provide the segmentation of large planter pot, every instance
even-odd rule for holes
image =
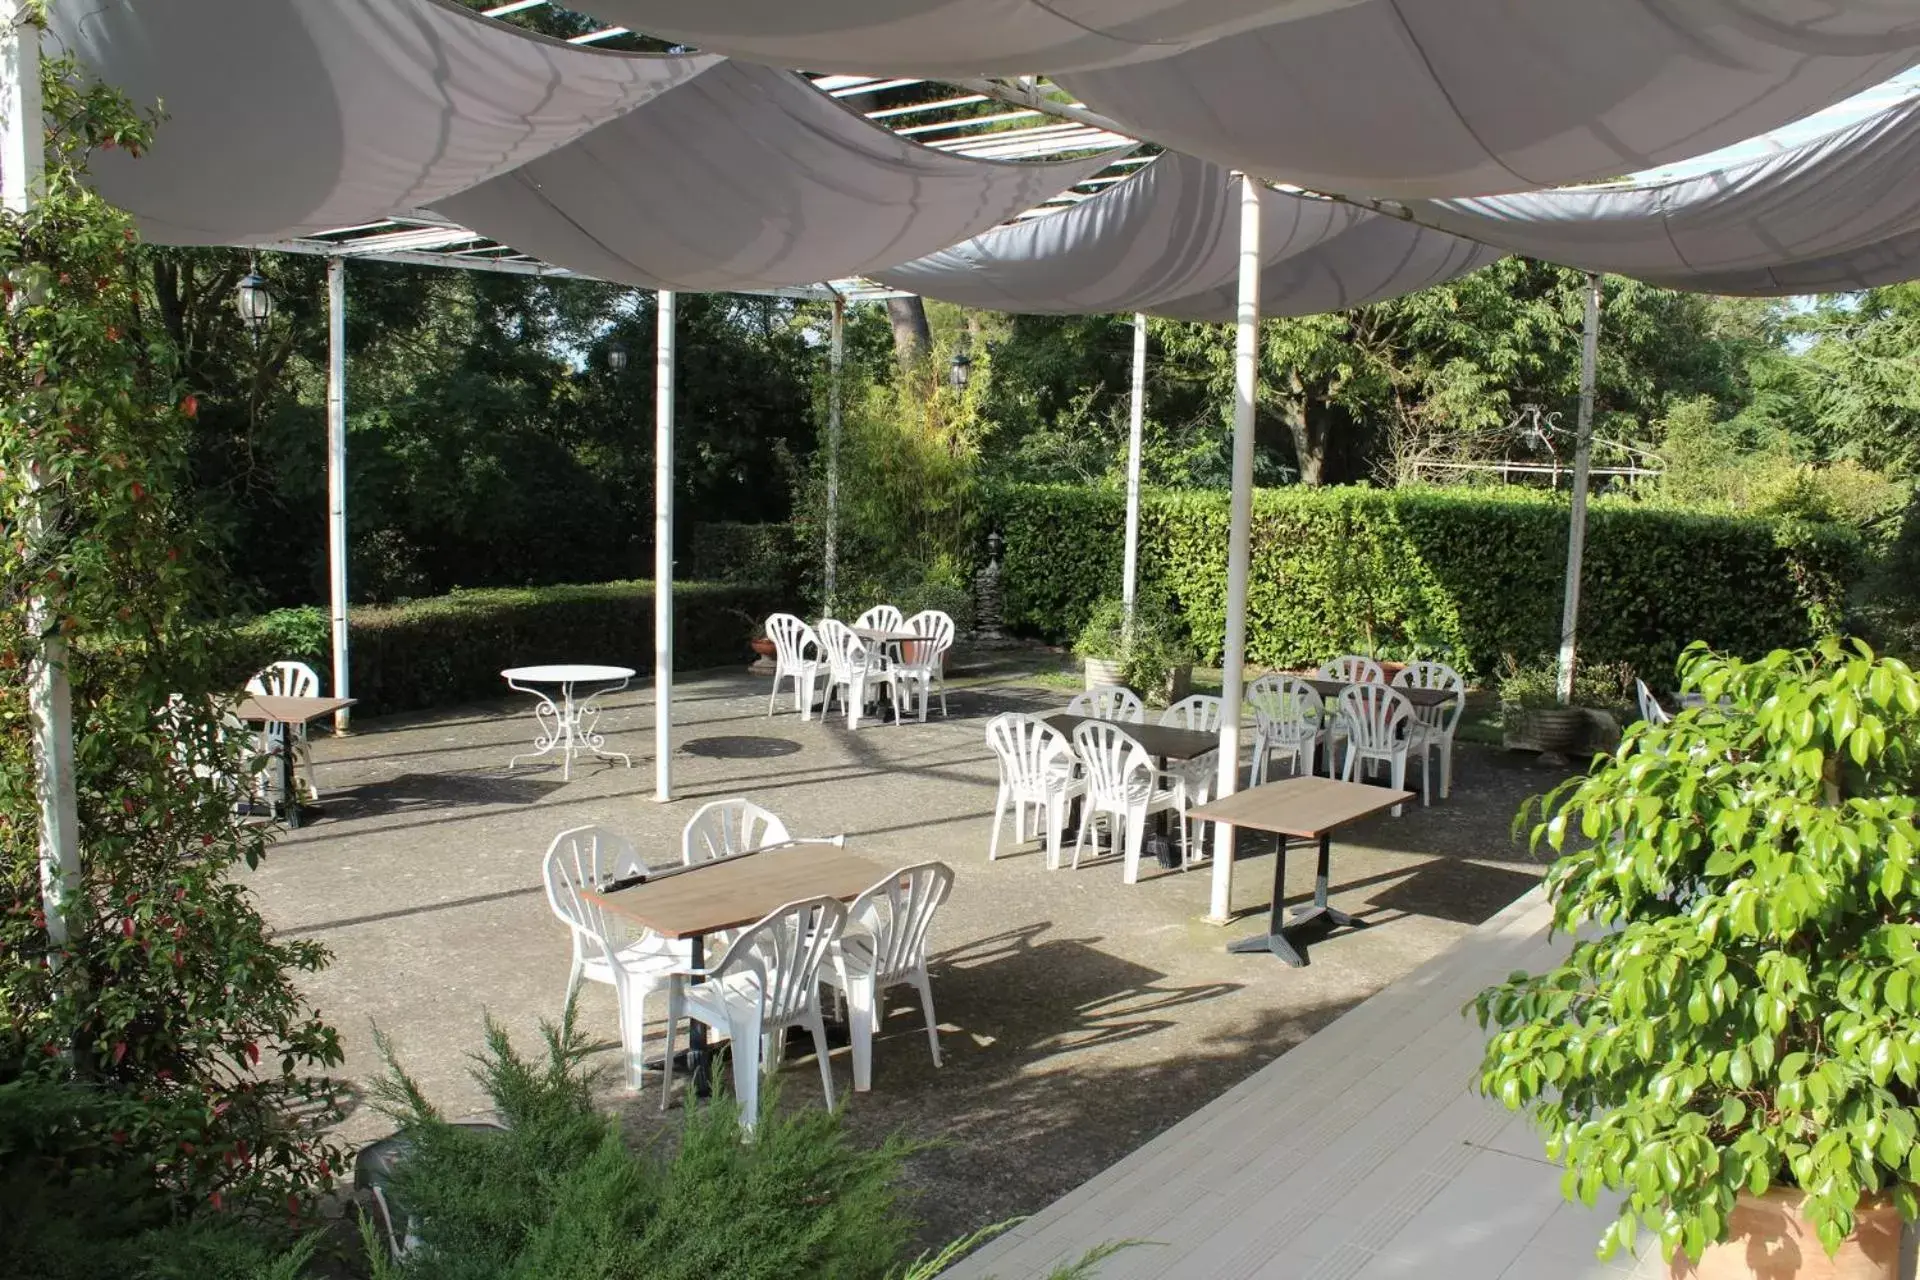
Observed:
[[[1796,1189],[1775,1189],[1757,1197],[1741,1193],[1729,1218],[1729,1235],[1726,1241],[1708,1247],[1698,1263],[1689,1263],[1682,1254],[1672,1259],[1668,1275],[1676,1280],[1893,1280],[1897,1273],[1901,1238],[1899,1211],[1886,1201],[1867,1201],[1856,1212],[1856,1232],[1844,1241],[1838,1254],[1829,1258],[1813,1226],[1800,1212],[1804,1194]]]
[[[771,638],[762,636],[750,639],[750,648],[760,659],[773,659],[777,652],[775,643]]]
[[[1123,685],[1123,667],[1119,662],[1107,659],[1087,658],[1084,660],[1085,678],[1085,687],[1089,690],[1105,686]]]
[[[1528,736],[1541,752],[1565,755],[1578,747],[1586,732],[1586,714],[1579,707],[1542,707],[1529,709],[1525,713]]]
[[[1164,691],[1168,705],[1176,703],[1187,697],[1192,691],[1191,673],[1193,668],[1189,664],[1174,667],[1170,670]]]

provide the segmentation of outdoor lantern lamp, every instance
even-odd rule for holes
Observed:
[[[949,372],[949,384],[957,390],[964,390],[970,382],[972,360],[969,354],[963,352],[953,355]]]
[[[627,367],[629,359],[629,350],[623,341],[616,339],[607,346],[606,356],[609,369],[616,374],[623,372]]]
[[[235,288],[234,300],[236,309],[244,325],[256,340],[271,318],[274,303],[266,280],[250,267],[248,273],[240,279]]]

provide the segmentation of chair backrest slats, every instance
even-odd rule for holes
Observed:
[[[1257,731],[1270,742],[1289,744],[1303,743],[1314,739],[1319,733],[1325,715],[1324,699],[1312,686],[1293,676],[1275,673],[1261,676],[1247,689],[1246,700],[1253,711]]]
[[[283,660],[272,664],[247,681],[247,692],[267,696],[320,697],[320,678],[313,668],[302,662],[291,660]]]
[[[1108,721],[1087,721],[1076,726],[1073,737],[1074,750],[1086,770],[1090,803],[1102,808],[1122,806],[1131,790],[1151,779],[1154,771],[1152,760],[1142,744],[1119,723]]]
[[[687,867],[789,842],[792,837],[783,821],[770,811],[741,796],[709,802],[694,813],[682,831],[682,861]]]
[[[543,861],[543,879],[549,904],[554,914],[580,936],[589,957],[611,947],[617,932],[604,907],[581,892],[618,880],[646,879],[647,869],[628,840],[604,826],[587,825],[560,832],[551,843]]]
[[[848,910],[835,899],[825,897],[786,903],[741,933],[713,971],[722,983],[741,977],[759,993],[763,1031],[770,1031],[798,1019],[816,999],[820,968],[836,939],[842,934]]]
[[[925,964],[927,935],[935,912],[950,892],[955,873],[946,864],[934,861],[907,867],[886,877],[856,898],[848,910],[848,923],[865,928],[872,938],[876,979],[884,985]]]
[[[1018,794],[1043,795],[1052,779],[1064,773],[1073,758],[1072,747],[1065,735],[1040,718],[1015,712],[1007,712],[995,717],[986,727],[986,741],[999,760],[1002,782]]]
[[[870,608],[859,616],[854,625],[863,629],[897,632],[902,630],[903,616],[901,610],[890,604],[880,604]]]
[[[1086,690],[1070,699],[1067,709],[1068,714],[1126,723],[1143,723],[1145,716],[1144,706],[1139,697],[1124,686],[1108,685]]]
[[[1405,744],[1415,717],[1412,705],[1402,693],[1383,684],[1360,683],[1350,685],[1340,693],[1338,706],[1353,746],[1362,753],[1391,753]]]
[[[1448,691],[1455,695],[1451,701],[1424,708],[1417,708],[1417,713],[1423,722],[1450,734],[1465,708],[1465,682],[1459,672],[1447,664],[1438,661],[1422,660],[1408,663],[1392,680],[1393,687]]]
[[[1378,662],[1362,655],[1349,654],[1330,660],[1322,665],[1318,672],[1321,678],[1355,684],[1366,683],[1385,684],[1384,671]]]
[[[1218,731],[1223,714],[1223,700],[1217,696],[1202,694],[1193,694],[1167,708],[1159,717],[1159,725],[1185,728],[1189,730],[1210,733]]]
[[[808,650],[820,651],[820,642],[812,627],[799,617],[784,613],[776,613],[767,618],[765,625],[765,632],[775,645],[777,665],[782,671],[800,669],[808,660]]]

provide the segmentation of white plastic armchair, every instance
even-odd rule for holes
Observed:
[[[1159,724],[1217,735],[1224,713],[1224,701],[1215,695],[1193,694],[1168,707],[1159,717]],[[1189,802],[1196,806],[1207,802],[1219,768],[1218,749],[1177,763],[1171,771],[1179,774],[1187,780]]]
[[[1076,695],[1069,700],[1067,714],[1124,723],[1145,723],[1145,710],[1141,699],[1130,690],[1122,686],[1099,686]]]
[[[1656,726],[1671,723],[1672,715],[1659,702],[1656,696],[1643,679],[1636,678],[1635,683],[1636,699],[1640,715],[1643,719]]]
[[[599,902],[582,892],[616,881],[645,880],[648,871],[627,840],[602,826],[582,826],[557,834],[544,857],[543,878],[551,910],[570,930],[573,955],[565,997],[571,1002],[582,978],[614,986],[630,1087],[641,1088],[644,1059],[644,1002],[657,988],[674,986],[676,973],[690,964],[690,947],[644,930],[636,940],[626,938],[624,929]]]
[[[247,693],[265,696],[303,697],[322,697],[320,677],[310,666],[300,661],[284,660],[270,665],[248,680],[245,686]],[[292,726],[294,755],[293,760],[300,784],[304,785],[311,799],[317,801],[320,797],[312,763],[307,725]],[[288,725],[269,721],[261,729],[261,755],[278,754]]]
[[[1410,701],[1402,693],[1383,684],[1366,683],[1350,685],[1339,695],[1338,706],[1348,734],[1344,773],[1347,781],[1364,782],[1365,765],[1370,762],[1387,766],[1391,786],[1397,790],[1405,787],[1408,756],[1419,736],[1419,724]],[[1422,804],[1428,803],[1428,757],[1422,753]],[[1401,816],[1403,806],[1395,805],[1391,811],[1394,817]]]
[[[790,842],[792,838],[784,822],[772,812],[745,798],[736,797],[710,802],[697,810],[684,827],[682,838],[682,864],[691,866]]]
[[[910,706],[914,704],[917,689],[918,720],[925,722],[931,690],[937,686],[940,693],[943,717],[948,714],[944,680],[945,656],[953,645],[956,625],[950,616],[938,610],[925,610],[905,620],[902,629],[924,639],[918,642],[902,642],[900,656],[891,665],[892,679],[902,689]]]
[[[682,1017],[698,1019],[730,1040],[735,1097],[739,1100],[742,1127],[750,1133],[757,1121],[759,1077],[777,1066],[786,1027],[803,1025],[812,1035],[827,1105],[834,1106],[832,1072],[819,995],[822,968],[844,928],[848,912],[837,900],[822,897],[788,903],[742,931],[716,966],[687,972],[688,981],[670,987],[667,1052],[670,1060]]]
[[[993,718],[986,727],[986,741],[998,759],[1000,773],[989,851],[989,861],[997,858],[998,843],[1008,807],[1012,806],[1015,841],[1028,840],[1027,811],[1032,808],[1042,821],[1049,870],[1059,869],[1067,809],[1071,801],[1085,792],[1085,781],[1077,775],[1074,751],[1067,737],[1038,717],[1009,712]]]
[[[1426,755],[1438,750],[1440,758],[1440,797],[1450,797],[1453,748],[1456,730],[1465,707],[1465,682],[1459,672],[1445,663],[1422,660],[1408,663],[1391,681],[1393,687],[1444,691],[1453,694],[1451,700],[1430,706],[1416,708],[1418,733],[1414,748]]]
[[[828,670],[821,643],[813,628],[797,616],[777,612],[766,619],[765,630],[775,647],[775,670],[769,700],[769,717],[775,713],[778,697],[783,683],[791,683],[797,707],[804,721],[809,720],[816,697],[816,684]]]
[[[942,1066],[937,1024],[927,965],[927,937],[936,910],[949,896],[954,877],[951,868],[937,861],[911,866],[891,874],[862,893],[849,907],[846,929],[832,949],[829,965],[822,970],[823,981],[848,998],[855,1092],[870,1090],[872,1040],[879,1032],[884,1016],[884,992],[895,985],[911,985],[918,991],[934,1067]]]
[[[1383,668],[1378,662],[1365,656],[1348,654],[1338,657],[1322,664],[1318,673],[1321,678],[1355,684],[1367,683],[1386,684]]]
[[[855,626],[862,629],[891,632],[897,632],[903,629],[903,615],[900,609],[890,604],[881,604],[869,608],[856,619]]]
[[[896,724],[901,718],[900,690],[879,646],[862,641],[849,627],[835,619],[823,619],[816,630],[826,651],[829,670],[825,707],[830,709],[837,693],[845,706],[849,729],[857,730],[862,713],[884,690],[893,704]]]
[[[1180,816],[1183,856],[1190,855],[1185,781],[1179,775],[1158,770],[1143,746],[1120,724],[1108,721],[1086,721],[1075,727],[1073,746],[1085,772],[1087,791],[1082,807],[1073,865],[1078,869],[1080,855],[1097,821],[1105,818],[1114,847],[1123,853],[1123,883],[1136,883],[1145,839],[1146,820],[1152,813],[1175,810]]]
[[[1255,731],[1248,786],[1257,785],[1267,780],[1273,763],[1283,756],[1289,758],[1294,774],[1313,772],[1314,755],[1327,717],[1323,697],[1310,685],[1296,677],[1270,673],[1257,679],[1248,687],[1245,700],[1254,713]],[[1327,766],[1332,770],[1331,755]]]

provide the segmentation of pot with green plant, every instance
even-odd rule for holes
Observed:
[[[1555,660],[1543,659],[1522,663],[1507,655],[1498,685],[1507,747],[1536,750],[1549,757],[1564,757],[1583,748],[1609,748],[1616,739],[1624,702],[1623,668],[1609,664],[1581,664],[1576,667],[1571,699],[1563,704],[1559,697],[1559,670]]]
[[[1635,724],[1621,749],[1540,800],[1533,838],[1560,855],[1546,877],[1555,930],[1577,938],[1561,967],[1489,988],[1473,1002],[1483,1026],[1494,1026],[1478,1079],[1482,1091],[1534,1116],[1551,1156],[1566,1166],[1562,1192],[1591,1205],[1604,1190],[1626,1197],[1601,1250],[1632,1249],[1641,1226],[1654,1231],[1674,1276],[1779,1280],[1894,1276],[1902,1221],[1920,1209],[1920,798],[1920,681],[1905,664],[1834,639],[1816,648],[1742,662],[1692,647],[1682,659],[1683,688],[1702,694],[1711,708],[1684,711],[1669,725]]]
[[[1193,649],[1186,627],[1162,593],[1143,591],[1136,597],[1131,616],[1119,596],[1105,597],[1096,604],[1074,647],[1086,667],[1086,688],[1123,684],[1150,700],[1172,702],[1184,697],[1190,692]]]

